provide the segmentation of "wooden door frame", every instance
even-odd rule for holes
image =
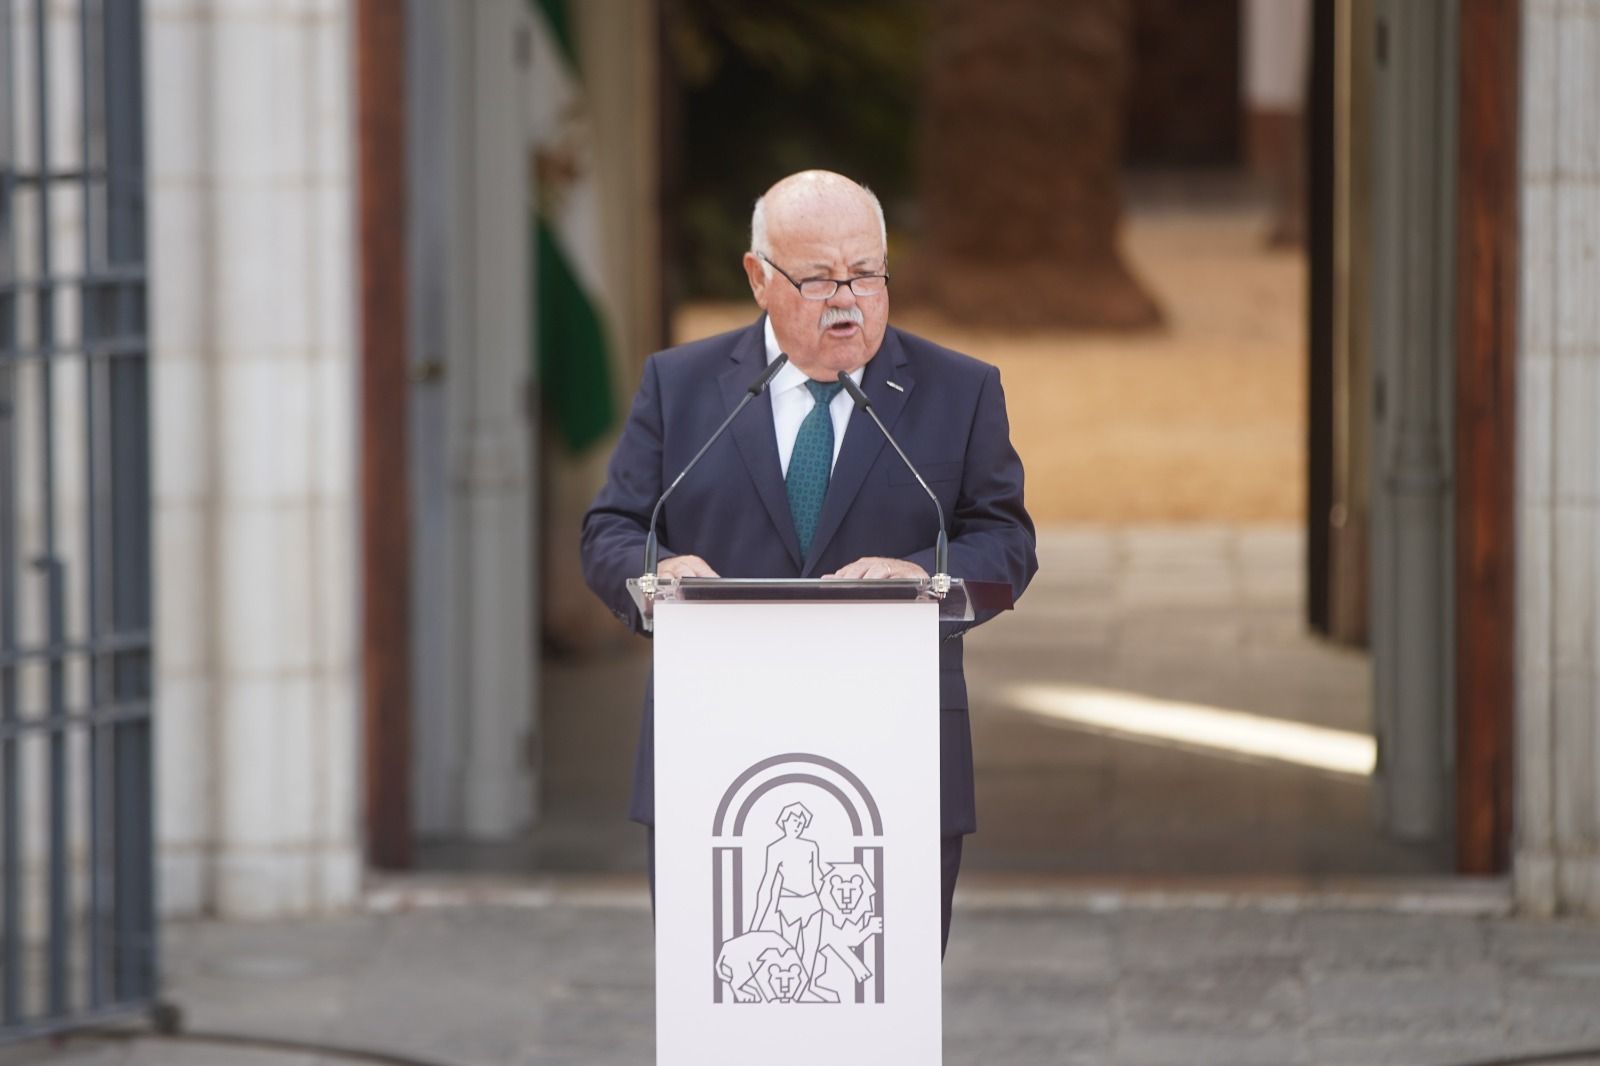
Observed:
[[[405,5],[387,0],[359,0],[355,12],[355,36],[359,270],[362,619],[364,833],[368,862],[381,869],[404,869],[411,865],[411,584],[410,509],[407,416],[410,392],[407,334],[408,324]]]
[[[1521,0],[1462,0],[1460,30],[1456,420],[1456,854],[1459,873],[1500,875],[1509,869],[1512,842],[1515,609],[1514,497],[1518,272],[1520,43]]]
[[[1312,0],[1309,33],[1310,56],[1305,124],[1306,180],[1307,345],[1306,412],[1306,499],[1305,606],[1307,625],[1324,636],[1331,632],[1332,507],[1334,502],[1335,282],[1334,269],[1335,181],[1335,17],[1337,0]]]

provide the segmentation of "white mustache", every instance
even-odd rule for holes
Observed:
[[[825,308],[820,320],[820,328],[824,330],[836,324],[843,322],[849,322],[858,325],[864,325],[864,317],[860,308],[855,306],[841,308],[837,307]]]

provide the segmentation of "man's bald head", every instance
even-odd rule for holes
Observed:
[[[774,236],[814,224],[821,218],[836,218],[843,221],[868,211],[878,230],[883,257],[887,254],[886,225],[881,203],[870,189],[841,174],[824,170],[807,170],[785,177],[776,183],[755,203],[751,223],[751,251],[771,259]]]
[[[872,192],[850,179],[829,171],[811,170],[778,181],[756,204],[752,219],[752,246],[742,259],[755,301],[766,312],[776,337],[791,364],[815,380],[829,381],[865,365],[876,353],[886,332],[889,295],[880,276],[887,274],[885,227],[881,207]],[[808,300],[801,291],[801,283],[821,279],[836,282],[830,298]],[[862,283],[868,294],[856,295],[854,280],[870,276],[878,280]]]

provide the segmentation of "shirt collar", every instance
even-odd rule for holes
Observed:
[[[809,377],[790,362],[785,365],[775,376],[769,387],[772,392],[776,393],[803,386]],[[770,315],[763,316],[766,353],[766,361],[770,364],[781,352],[770,317]],[[859,386],[864,377],[864,366],[851,372],[848,376]]]

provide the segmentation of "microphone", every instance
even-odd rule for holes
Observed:
[[[656,530],[659,514],[666,500],[725,431],[742,410],[762,392],[788,360],[786,353],[780,353],[749,385],[744,396],[662,494],[652,511],[644,550],[644,573],[640,583],[641,588],[648,596],[655,593],[655,578],[659,552]]]
[[[915,478],[933,502],[938,516],[939,528],[935,548],[935,572],[931,579],[930,587],[935,594],[942,596],[950,590],[950,579],[948,572],[948,540],[942,506],[935,494],[879,417],[867,395],[846,373],[839,373],[838,380],[857,406],[866,412]]]

